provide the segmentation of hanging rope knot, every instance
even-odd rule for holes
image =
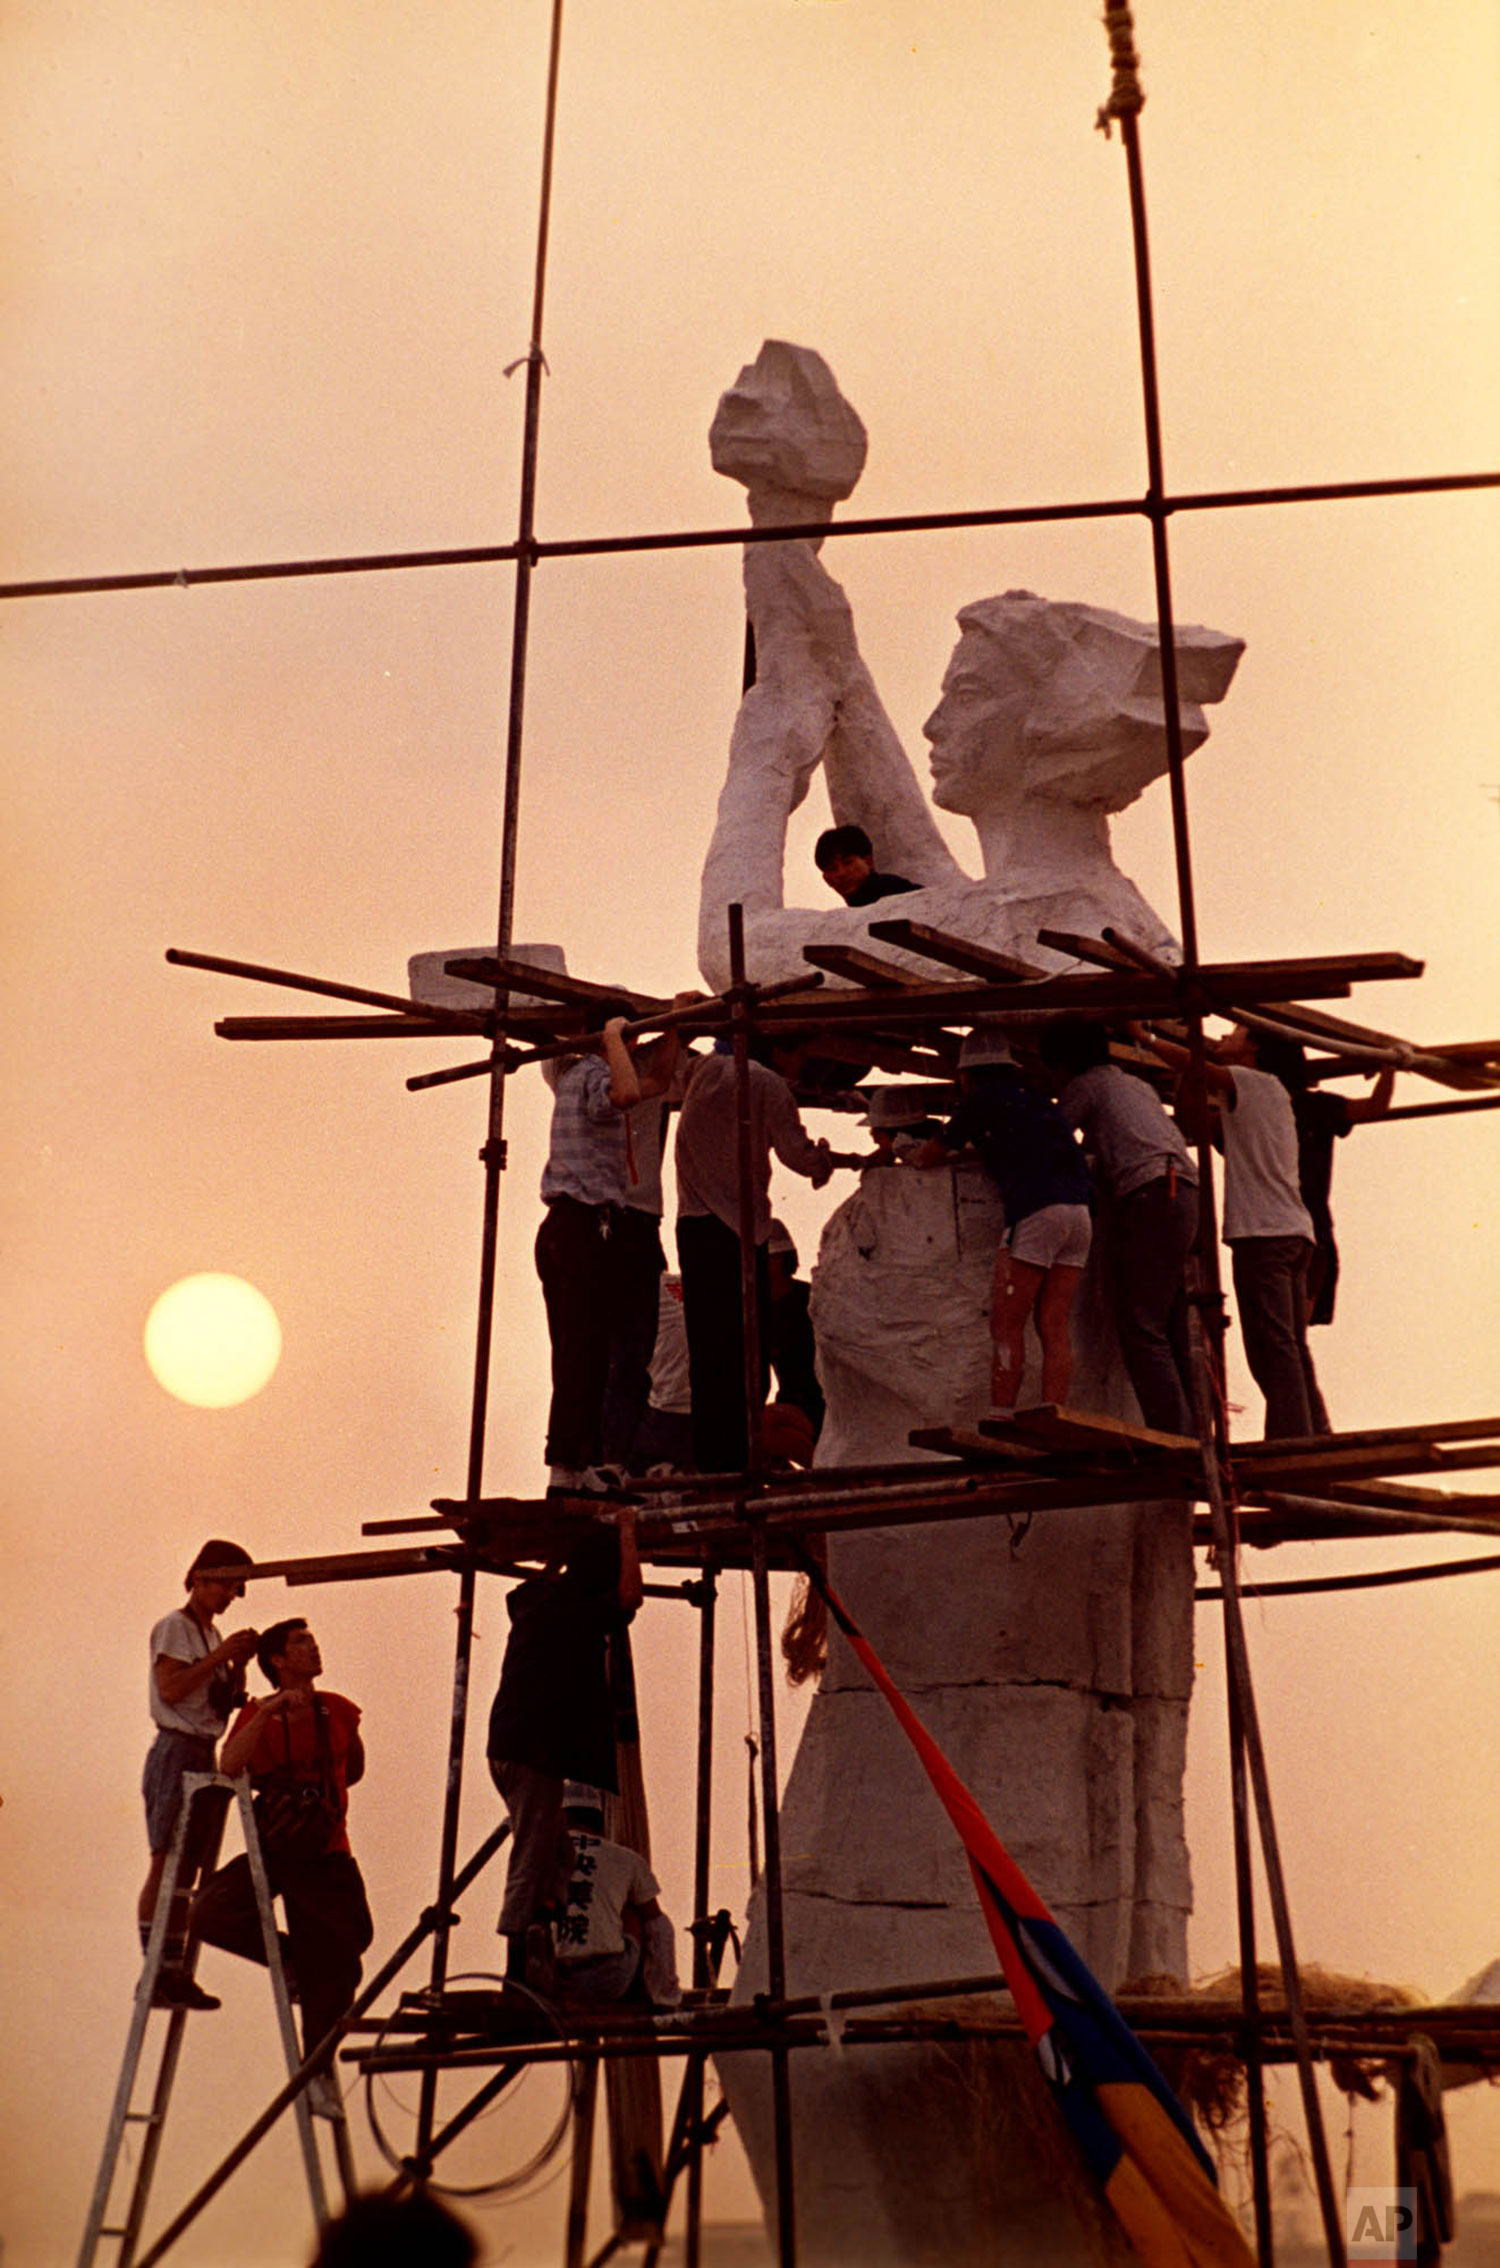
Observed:
[[[545,373],[550,376],[550,369],[539,343],[533,342],[524,355],[514,360],[504,368],[503,375],[508,379],[520,368],[532,363],[537,363]]]
[[[1140,59],[1134,45],[1134,26],[1128,0],[1105,0],[1103,20],[1108,36],[1113,77],[1110,97],[1097,113],[1096,126],[1109,138],[1113,118],[1138,114],[1146,100],[1138,76]]]

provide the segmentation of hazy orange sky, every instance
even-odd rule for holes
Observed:
[[[511,577],[498,567],[23,602],[4,610],[9,839],[5,965],[10,1569],[5,1603],[7,2095],[0,2219],[9,2268],[50,2268],[74,2257],[135,1979],[146,1637],[202,1536],[237,1534],[261,1557],[357,1547],[361,1520],[417,1513],[464,1482],[484,1128],[477,1084],[409,1097],[403,1077],[465,1053],[429,1043],[230,1049],[211,1022],[290,1001],[164,964],[173,944],[400,991],[408,953],[493,936]],[[0,31],[9,216],[0,405],[8,441],[7,579],[508,541],[513,532],[523,383],[502,373],[527,347],[547,14],[540,2],[13,0]],[[743,497],[710,471],[705,433],[717,396],[768,334],[820,349],[870,428],[870,463],[851,510],[876,514],[1132,494],[1144,486],[1124,158],[1092,125],[1109,79],[1095,8],[926,0],[570,0],[564,43],[539,494],[544,537],[734,523]],[[1488,2],[1143,0],[1139,23],[1169,483],[1178,490],[1492,469],[1500,360],[1500,20]],[[1500,505],[1487,494],[1184,517],[1172,527],[1178,616],[1246,637],[1247,657],[1190,776],[1202,946],[1210,956],[1396,948],[1426,958],[1424,981],[1359,993],[1350,1013],[1433,1042],[1495,1031]],[[1500,1952],[1494,1578],[1253,1609],[1252,1642],[1302,1952],[1444,1994]],[[545,565],[535,590],[516,937],[564,944],[574,971],[669,991],[691,980],[696,891],[737,697],[743,622],[735,551]],[[1316,1349],[1336,1422],[1350,1426],[1489,1414],[1500,1325],[1494,1117],[1364,1133],[1339,1156],[1340,1324]],[[432,1578],[250,1598],[253,1616],[310,1615],[335,1685],[363,1702],[371,1769],[352,1816],[385,1950],[432,1894],[451,1670],[453,1585]],[[875,679],[915,755],[963,602],[1013,586],[1150,613],[1147,532],[1125,522],[834,544]],[[527,1491],[540,1482],[546,1337],[530,1259],[548,1098],[525,1078],[513,1085],[488,1485]],[[286,1348],[272,1385],[239,1410],[187,1409],[149,1378],[140,1329],[163,1287],[201,1268],[243,1273],[274,1301]],[[156,2199],[164,2217],[271,2092],[277,2063],[260,1979],[211,1957],[225,2012],[194,2027]],[[688,1920],[692,1635],[661,1605],[640,1622],[647,1766],[667,1905]],[[1200,1970],[1233,1957],[1218,1640],[1206,1616],[1190,1790]],[[306,2256],[305,2200],[281,2135],[180,2249],[183,2260],[281,2268]],[[725,1584],[719,1902],[742,1905],[744,1687],[737,1578]],[[1117,824],[1118,859],[1170,920],[1176,909],[1162,788]],[[486,2215],[490,2259],[551,2260],[564,2208],[557,2192],[523,2215]],[[1459,2186],[1500,2185],[1496,2122],[1471,2096],[1455,2109]],[[1282,1551],[1275,1576],[1429,1556],[1397,1544]],[[504,1607],[490,1582],[478,1611],[476,1722],[498,1675]],[[468,1902],[463,1961],[491,1967],[497,1883]],[[797,820],[789,896],[817,904],[810,806]],[[749,2209],[726,2147],[710,2181],[713,2210]],[[824,1202],[798,1190],[786,1206],[809,1259]],[[495,1816],[481,1774],[465,1807],[465,1848]],[[1385,2112],[1368,2118],[1370,2179],[1384,2179]]]

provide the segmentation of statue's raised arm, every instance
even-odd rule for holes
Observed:
[[[738,900],[746,910],[752,964],[760,974],[767,949],[796,971],[802,941],[821,933],[817,916],[785,909],[783,872],[787,820],[805,797],[814,771],[824,764],[834,820],[861,826],[871,838],[877,863],[923,885],[962,877],[858,651],[849,601],[808,541],[747,545],[744,572],[747,612],[755,643],[756,677],[739,710],[700,898],[700,961],[715,984],[725,977],[727,907]],[[721,400],[710,434],[714,467],[746,485],[752,522],[760,527],[822,521],[851,493],[864,466],[865,429],[820,357],[806,349],[770,340]],[[834,934],[845,935],[848,920],[829,907]]]
[[[728,981],[727,907],[745,906],[748,973],[763,983],[803,973],[806,942],[867,943],[870,924],[892,913],[883,903],[788,909],[782,883],[787,822],[822,764],[834,818],[869,835],[875,867],[911,886],[899,910],[914,920],[1048,967],[1065,964],[1036,942],[1040,928],[1096,933],[1110,924],[1169,960],[1179,957],[1173,934],[1112,861],[1108,821],[1168,767],[1157,628],[1111,610],[1016,590],[966,606],[938,705],[926,722],[934,803],[972,819],[984,861],[983,879],[969,879],[948,849],[858,650],[849,602],[808,539],[746,546],[745,588],[756,653],[756,681],[746,694],[732,735],[729,770],[701,883],[699,949],[704,978],[717,989]],[[825,521],[862,472],[866,434],[823,361],[809,350],[770,340],[721,400],[710,437],[715,467],[746,484],[753,522],[766,527]],[[1209,736],[1204,705],[1224,698],[1243,649],[1241,640],[1193,625],[1176,630],[1180,733],[1189,754]]]

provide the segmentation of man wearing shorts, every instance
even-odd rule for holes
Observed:
[[[187,1604],[159,1620],[151,1632],[148,1702],[156,1734],[142,1774],[151,1865],[137,1907],[143,1952],[149,1940],[160,1887],[181,1803],[183,1774],[214,1771],[216,1745],[243,1690],[243,1669],[259,1642],[255,1629],[240,1630],[221,1640],[213,1619],[244,1593],[244,1582],[212,1578],[201,1571],[251,1565],[251,1555],[239,1544],[215,1537],[204,1544],[187,1572]],[[154,1995],[154,2004],[213,2010],[221,2004],[183,1973],[188,1893],[195,1868],[186,1865],[169,1921],[164,1961]]]
[[[1071,1380],[1072,1356],[1069,1318],[1091,1244],[1091,1179],[1084,1155],[1056,1104],[1023,1077],[1004,1038],[980,1027],[965,1040],[960,1057],[961,1102],[946,1126],[911,1156],[913,1165],[934,1167],[950,1153],[971,1147],[1000,1191],[1007,1223],[996,1266],[990,1318],[994,1352],[991,1388],[994,1409],[1006,1413],[1014,1410],[1024,1368],[1026,1323],[1034,1316],[1042,1351],[1041,1399],[1057,1405],[1066,1401]]]

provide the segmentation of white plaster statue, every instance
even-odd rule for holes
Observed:
[[[715,989],[728,981],[726,907],[744,904],[748,968],[762,982],[799,973],[804,941],[868,941],[869,922],[899,913],[1050,968],[1067,964],[1035,943],[1044,925],[1093,933],[1113,923],[1155,952],[1178,957],[1170,932],[1111,859],[1108,815],[1126,807],[1168,766],[1156,630],[1106,609],[1014,591],[966,607],[938,705],[926,722],[935,804],[973,819],[985,876],[968,878],[948,849],[858,650],[849,602],[808,541],[747,545],[744,575],[758,674],[739,711],[700,895],[699,964]],[[846,428],[832,416],[828,367],[808,351],[770,341],[721,402],[710,437],[715,467],[747,483],[752,522],[766,526],[825,519],[858,475]],[[874,845],[876,866],[923,886],[895,907],[786,909],[782,883],[786,824],[822,765],[835,822],[862,825]],[[1189,753],[1209,734],[1203,704],[1223,699],[1244,644],[1197,626],[1176,635],[1182,735]]]
[[[848,602],[806,541],[747,546],[745,578],[758,670],[738,717],[701,899],[700,960],[710,984],[726,980],[725,907],[744,903],[749,973],[764,982],[796,973],[811,938],[863,941],[870,920],[899,913],[1046,966],[1063,965],[1035,941],[1039,926],[1096,934],[1108,922],[1173,958],[1171,934],[1110,858],[1108,820],[1167,766],[1155,633],[1107,610],[1015,592],[966,607],[939,704],[927,723],[935,802],[974,819],[985,878],[965,877],[942,840],[858,652]],[[834,1584],[1003,1837],[1107,1986],[1152,1972],[1185,1976],[1190,1883],[1182,1814],[1194,1581],[1188,1509],[1159,1505],[1041,1513],[1021,1540],[998,1518],[837,1537],[829,1548]],[[800,2256],[818,2267],[1063,2268],[1126,2256],[1055,2140],[1025,2051],[909,2045],[794,2056]],[[788,1987],[793,1994],[992,1972],[996,1965],[959,1844],[885,1704],[836,1634],[786,1790],[784,1821]],[[971,1422],[988,1404],[987,1296],[1003,1218],[994,1184],[973,1164],[949,1173],[873,1170],[828,1222],[813,1279],[813,1311],[828,1409],[819,1464],[913,1458],[912,1427]],[[826,517],[838,485],[794,487],[819,460],[802,406],[816,395],[822,428],[833,429],[826,365],[779,345],[739,379],[714,422],[714,463],[749,483],[752,518],[765,526]],[[864,826],[880,867],[922,887],[866,909],[787,910],[781,893],[785,827],[821,764],[836,820]],[[1074,1400],[1081,1407],[1139,1419],[1092,1269],[1074,1311]],[[1177,638],[1186,746],[1207,736],[1201,704],[1224,696],[1242,644],[1192,628]],[[724,2082],[765,2194],[773,2187],[769,2087],[764,2059],[725,2060]],[[765,1989],[765,1944],[755,1911],[735,1996]],[[818,384],[793,385],[786,358],[817,364]],[[772,448],[778,418],[797,427],[796,448]],[[1030,1364],[1020,1404],[1038,1398]]]

